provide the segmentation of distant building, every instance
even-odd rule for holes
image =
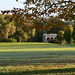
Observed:
[[[43,34],[43,42],[48,42],[49,39],[56,39],[57,34],[51,34],[53,33],[49,34]]]
[[[43,42],[48,42],[49,39],[56,39],[57,34],[52,33],[50,34],[43,34]],[[72,25],[74,28],[74,21],[64,21],[69,24],[67,25]]]

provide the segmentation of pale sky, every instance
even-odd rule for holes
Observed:
[[[10,10],[14,8],[12,7],[20,8],[24,8],[23,2],[26,0],[17,0],[20,2],[16,2],[16,0],[0,0],[0,10]],[[71,0],[74,1],[75,3],[75,0]]]
[[[14,8],[12,7],[20,8],[24,8],[23,2],[26,0],[19,0],[19,2],[16,2],[16,0],[0,0],[0,10],[10,10]]]

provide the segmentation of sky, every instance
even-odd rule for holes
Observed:
[[[14,8],[12,7],[20,8],[24,8],[23,2],[26,0],[18,0],[18,2],[15,1],[17,0],[0,0],[0,10],[10,10]],[[75,0],[71,0],[74,1],[75,3]]]
[[[0,0],[0,11],[3,10],[10,10],[14,8],[14,7],[19,8],[24,8],[23,2],[26,0],[19,0],[19,2],[16,2],[16,0]]]

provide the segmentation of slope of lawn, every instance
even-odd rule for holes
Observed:
[[[55,74],[60,75],[74,75],[75,73],[75,44],[69,44],[63,45],[59,44],[45,43],[40,43],[34,42],[36,43],[32,43],[28,42],[30,43],[0,43],[0,75],[57,75]]]

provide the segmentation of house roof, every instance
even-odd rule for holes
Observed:
[[[43,36],[48,37],[56,37],[57,35],[58,34],[54,34],[50,33],[52,34],[43,34]]]

